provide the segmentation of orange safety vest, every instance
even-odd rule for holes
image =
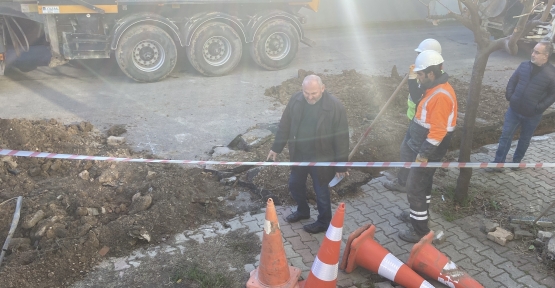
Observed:
[[[429,129],[427,140],[430,143],[436,146],[440,144],[447,133],[454,131],[456,125],[457,115],[457,101],[455,92],[451,85],[447,82],[426,90],[426,91],[417,108],[415,117],[413,119],[414,122],[425,128]]]

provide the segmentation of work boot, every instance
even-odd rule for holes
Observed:
[[[410,223],[410,212],[404,211],[396,217],[398,218],[398,219],[406,223]]]
[[[504,168],[494,167],[489,167],[485,168],[485,171],[489,173],[500,173],[504,172]]]
[[[289,223],[294,223],[304,219],[309,219],[310,217],[310,215],[306,215],[306,216],[301,215],[298,211],[295,212],[287,216],[285,220]]]
[[[411,228],[407,230],[403,230],[398,233],[399,238],[407,242],[412,243],[417,243],[426,235],[419,235],[415,232],[413,228],[411,226]]]
[[[386,189],[403,193],[406,193],[406,187],[400,184],[399,183],[397,179],[396,179],[392,181],[386,180],[383,183],[383,185]]]
[[[303,229],[307,232],[313,234],[320,233],[326,231],[327,231],[329,225],[327,226],[322,224],[318,222],[313,222],[315,223],[308,224],[303,226]]]

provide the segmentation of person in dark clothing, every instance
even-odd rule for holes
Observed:
[[[406,114],[410,122],[415,117],[416,109],[423,95],[424,91],[417,79],[417,74],[415,71],[414,73],[415,65],[413,64],[409,66],[409,76],[407,82],[408,84],[409,94],[407,102],[408,109]],[[396,178],[392,181],[387,180],[383,182],[384,187],[390,190],[406,193],[406,185],[409,173],[409,168],[400,168]],[[415,50],[419,54],[427,50],[432,50],[442,54],[442,49],[440,43],[434,39],[430,38],[422,41]],[[412,154],[401,153],[400,158],[400,162],[412,162],[416,159],[410,155]],[[408,129],[405,138],[410,137]],[[403,149],[401,146],[401,152]]]
[[[534,48],[531,57],[531,61],[522,62],[510,78],[506,90],[505,96],[510,105],[506,113],[501,136],[500,136],[498,148],[495,156],[494,163],[504,163],[511,146],[512,139],[518,127],[520,126],[520,134],[517,146],[512,159],[512,163],[520,163],[522,160],[529,146],[532,137],[541,120],[543,112],[555,102],[555,67],[547,61],[553,50],[552,42],[540,42]],[[488,172],[503,172],[504,168],[492,167],[484,169]],[[513,167],[512,170],[518,170],[518,167]]]
[[[347,162],[349,151],[349,135],[346,111],[342,103],[335,97],[326,91],[324,85],[319,77],[315,75],[309,75],[303,80],[302,91],[293,95],[287,105],[281,118],[274,142],[267,158],[275,161],[277,154],[281,153],[287,143],[288,144],[290,160],[294,162]],[[304,230],[310,233],[319,233],[327,230],[332,218],[330,195],[328,184],[335,176],[343,177],[349,174],[346,167],[336,167],[292,166],[288,185],[292,197],[297,203],[297,211],[286,217],[286,221],[291,223],[310,218],[310,208],[307,201],[306,183],[308,175],[311,176],[317,200],[318,217],[316,222],[304,226]]]
[[[443,58],[437,51],[427,50],[418,55],[415,62],[415,70],[419,82],[424,94],[417,107],[415,115],[409,125],[408,131],[401,145],[401,159],[412,159],[412,162],[440,162],[446,153],[451,141],[453,132],[456,126],[458,106],[455,92],[448,81],[449,77],[446,73],[442,71]],[[409,169],[406,185],[408,202],[410,210],[401,213],[398,218],[411,224],[409,229],[400,231],[399,238],[407,242],[416,243],[425,235],[431,231],[428,227],[429,215],[429,206],[431,199],[431,194],[433,178],[436,168],[420,167],[414,167]]]

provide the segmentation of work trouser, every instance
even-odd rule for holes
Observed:
[[[403,141],[400,148],[400,162],[414,162],[418,153],[417,153],[410,148],[407,144],[410,138],[410,130],[407,130],[407,132]],[[410,170],[409,168],[400,168],[398,173],[397,176],[398,184],[402,186],[406,186],[407,181]]]
[[[433,179],[436,168],[410,168],[407,179],[406,187],[407,189],[407,197],[410,209],[410,217],[411,223],[416,233],[421,236],[431,232],[428,227],[429,213],[429,204],[430,204]],[[440,144],[428,158],[428,162],[440,162],[445,155],[449,147],[453,133],[448,133],[444,138]],[[404,140],[402,147],[410,149]],[[413,151],[415,158],[417,153]]]
[[[291,172],[288,184],[291,195],[297,204],[297,212],[303,216],[310,216],[310,210],[307,199],[307,190],[306,183],[309,173],[312,179],[313,187],[316,195],[317,209],[319,213],[317,220],[318,223],[326,227],[330,224],[332,217],[330,193],[328,183],[321,183],[318,173],[318,167],[291,166]]]

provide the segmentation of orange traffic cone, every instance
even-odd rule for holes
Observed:
[[[350,273],[359,266],[378,274],[407,288],[434,288],[434,286],[425,280],[415,272],[379,244],[373,240],[376,227],[373,225],[366,230],[358,229],[349,236],[355,239],[351,243],[344,252],[341,268],[345,270],[346,273]]]
[[[270,197],[267,202],[267,207],[262,242],[262,248],[259,267],[250,273],[250,278],[246,285],[247,288],[273,287],[278,288],[298,288],[298,279],[301,273],[300,269],[292,266],[288,266],[287,259],[283,245],[281,232],[273,200]]]
[[[329,226],[320,248],[311,268],[311,270],[306,280],[298,282],[301,288],[335,288],[337,280],[339,258],[345,210],[345,203],[340,203]]]
[[[465,272],[465,271],[460,268],[447,257],[433,246],[431,244],[435,235],[432,231],[422,238],[419,243],[415,244],[407,261],[407,265],[416,271],[440,282],[450,287],[461,288],[467,288],[484,287]]]

